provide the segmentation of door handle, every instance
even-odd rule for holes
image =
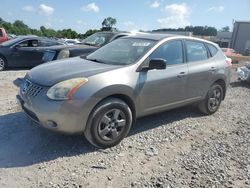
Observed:
[[[182,78],[185,77],[186,73],[184,72],[180,72],[177,76],[178,78]]]
[[[216,69],[216,67],[212,67],[208,70],[211,72],[214,72]]]

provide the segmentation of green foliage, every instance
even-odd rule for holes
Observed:
[[[226,26],[224,27],[219,31],[224,32],[229,32],[230,30],[229,26]]]
[[[94,33],[98,32],[99,30],[94,29],[89,30],[84,34],[77,33],[77,32],[71,29],[65,29],[56,31],[56,30],[49,28],[44,27],[46,26],[42,26],[38,29],[32,29],[27,26],[24,22],[20,20],[16,20],[14,23],[10,23],[5,21],[1,18],[0,19],[0,27],[1,27],[5,28],[6,32],[11,34],[20,35],[32,35],[49,37],[66,38],[73,38],[71,39],[78,38],[85,38],[89,36]]]
[[[86,38],[91,35],[95,33],[100,31],[101,30],[93,29],[94,30],[91,29],[87,31],[85,32],[87,33],[83,34],[81,38]]]
[[[153,30],[154,32],[165,31],[180,31],[193,32],[194,35],[203,36],[216,36],[217,34],[217,29],[213,27],[205,26],[186,26],[185,28],[171,29],[163,29]]]
[[[112,27],[116,25],[117,21],[116,19],[111,17],[108,17],[104,19],[102,23],[102,27],[112,28]]]

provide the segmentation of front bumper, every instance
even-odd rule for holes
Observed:
[[[53,131],[70,134],[82,133],[85,129],[89,114],[91,109],[83,108],[86,101],[82,100],[80,101],[76,100],[76,101],[72,100],[66,101],[56,101],[48,99],[46,95],[47,90],[41,93],[35,97],[26,95],[22,93],[22,85],[18,95],[16,97],[17,101],[19,105],[30,119],[42,126]]]

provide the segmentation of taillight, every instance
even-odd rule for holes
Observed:
[[[227,67],[232,68],[232,59],[230,58],[226,58],[226,61],[225,61],[227,65]]]

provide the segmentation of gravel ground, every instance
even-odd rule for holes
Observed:
[[[21,187],[25,188],[32,187],[147,187],[244,187],[250,187],[250,86],[242,83],[232,82],[228,90],[227,96],[218,112],[211,116],[203,116],[195,107],[186,107],[139,119],[129,135],[120,145],[106,150],[97,150],[90,146],[82,136],[67,136],[53,133],[39,127],[26,118],[25,114],[19,111],[15,101],[17,90],[11,81],[24,75],[27,71],[7,71],[0,74],[0,187]]]

